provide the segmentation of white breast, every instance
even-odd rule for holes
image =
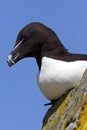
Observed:
[[[41,71],[39,72],[38,79],[38,84],[40,89],[45,97],[51,100],[57,99],[58,98],[64,94],[70,89],[81,79],[83,74],[87,67],[87,61],[83,61],[79,60],[81,61],[68,62],[57,60],[50,58],[44,57],[42,58],[42,62]]]

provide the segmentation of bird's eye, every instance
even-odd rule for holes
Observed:
[[[30,37],[26,36],[24,38],[25,41],[29,39],[28,38]]]

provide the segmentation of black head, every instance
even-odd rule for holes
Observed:
[[[65,49],[54,32],[50,29],[44,25],[40,23],[34,22],[32,23],[31,23],[25,26],[19,33],[17,37],[16,43],[13,49],[9,55],[7,59],[8,65],[11,66],[17,62],[21,59],[28,57],[35,57],[37,61],[38,65],[40,61],[43,56],[46,56],[54,50],[56,50],[56,48],[59,48],[59,50],[65,50]]]

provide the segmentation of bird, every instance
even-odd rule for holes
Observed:
[[[15,45],[12,50],[9,54],[7,58],[7,62],[9,66],[11,66],[15,64],[22,59],[31,57],[36,59],[36,62],[38,67],[37,82],[39,88],[44,96],[52,102],[58,99],[68,91],[75,87],[75,84],[82,78],[83,74],[87,67],[87,56],[86,54],[82,54],[72,53],[67,50],[60,40],[55,32],[50,28],[43,24],[39,22],[31,22],[22,28],[18,34]]]

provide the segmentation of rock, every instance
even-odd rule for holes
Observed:
[[[65,95],[60,98],[60,99],[55,102],[53,106],[51,106],[51,107],[47,112],[43,120],[43,123],[42,130],[87,130],[87,69],[83,76],[81,80],[82,81],[79,81],[73,89]]]

